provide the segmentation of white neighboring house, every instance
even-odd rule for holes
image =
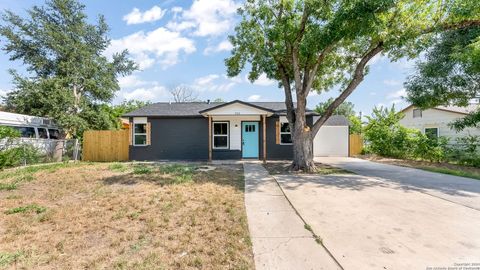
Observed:
[[[400,111],[406,115],[399,123],[405,127],[419,129],[421,132],[430,136],[437,137],[441,136],[449,138],[449,144],[455,144],[457,138],[464,137],[468,135],[480,135],[480,128],[466,128],[462,131],[458,132],[450,128],[448,124],[456,120],[464,117],[469,113],[478,109],[480,104],[472,104],[466,107],[446,106],[440,106],[430,109],[422,110],[411,105]]]

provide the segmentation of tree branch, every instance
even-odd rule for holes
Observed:
[[[325,48],[318,56],[313,68],[310,72],[308,76],[306,76],[304,80],[307,82],[304,88],[304,95],[308,95],[309,91],[310,91],[314,81],[314,79],[319,67],[325,58],[327,54],[331,52],[334,48],[334,44],[331,44]]]
[[[312,136],[314,136],[323,125],[334,112],[339,105],[344,102],[346,98],[350,95],[363,80],[364,78],[364,72],[366,64],[376,55],[383,50],[383,41],[376,43],[376,46],[369,50],[361,59],[357,65],[355,69],[353,78],[347,86],[342,92],[327,108],[324,114],[320,118],[314,125],[312,129]]]
[[[293,102],[291,90],[291,84],[287,72],[285,68],[282,64],[279,64],[279,69],[282,80],[282,82],[284,86],[285,97],[285,101],[287,112],[287,118],[289,122],[290,122],[293,126],[295,122],[295,116]]]

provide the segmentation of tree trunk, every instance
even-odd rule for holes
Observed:
[[[306,104],[306,100],[305,96],[301,95],[297,95],[297,106],[295,116],[295,120],[294,124],[290,123],[290,127],[292,131],[293,151],[293,157],[292,170],[296,171],[313,172],[317,170],[313,161],[313,140],[312,133],[310,127],[306,125],[306,116],[305,112]]]
[[[313,160],[313,140],[310,129],[302,127],[297,125],[292,135],[295,139],[293,141],[293,157],[292,170],[297,171],[312,172],[316,171],[315,164]]]

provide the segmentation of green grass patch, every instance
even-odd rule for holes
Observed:
[[[120,163],[113,163],[109,165],[109,170],[119,172],[125,172],[128,168],[124,164]]]
[[[182,183],[191,182],[195,173],[196,168],[195,166],[179,164],[170,164],[168,165],[163,165],[159,167],[159,172],[163,174],[165,174],[172,175],[174,179],[173,182],[174,183],[178,184]]]
[[[133,174],[151,174],[152,172],[152,168],[148,166],[142,165],[136,165],[133,170]]]
[[[0,190],[13,190],[17,189],[17,184],[15,183],[0,183]]]
[[[36,204],[31,204],[29,205],[23,206],[9,209],[5,211],[5,214],[9,215],[12,214],[22,213],[33,212],[37,214],[40,214],[46,211],[46,207],[43,207]]]
[[[11,265],[11,264],[19,259],[24,256],[24,253],[22,252],[17,252],[19,251],[11,253],[12,252],[0,252],[0,267],[2,268]]]
[[[434,172],[451,175],[463,177],[471,178],[475,179],[480,180],[480,175],[478,174],[466,171],[456,170],[448,168],[432,167],[421,166],[417,168],[424,170]]]

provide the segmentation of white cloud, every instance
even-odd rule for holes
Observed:
[[[211,74],[209,75],[195,79],[194,84],[199,85],[206,85],[210,84],[215,80],[219,78],[220,76],[216,74]]]
[[[200,77],[194,80],[193,85],[191,85],[192,89],[193,89],[200,92],[210,91],[208,92],[224,92],[228,91],[234,86],[237,84],[236,82],[231,80],[224,77],[223,80],[220,75],[215,74],[211,74],[201,77]]]
[[[152,101],[157,100],[168,97],[169,93],[165,87],[158,85],[146,88],[144,87],[135,89],[132,91],[124,91],[118,95],[124,98],[122,99],[131,100]]]
[[[403,100],[401,99],[395,99],[391,101],[390,104],[395,105],[403,102]]]
[[[401,82],[397,80],[391,79],[385,79],[387,80],[383,80],[383,82],[385,85],[392,86],[397,86],[401,84]]]
[[[261,97],[260,95],[252,95],[250,96],[249,96],[247,100],[252,102],[259,101]]]
[[[138,76],[134,75],[128,75],[130,76],[120,77],[118,80],[120,88],[127,88],[143,86],[149,83],[138,78]]]
[[[127,22],[127,25],[135,24],[139,24],[147,22],[153,22],[161,19],[165,14],[166,10],[162,10],[161,8],[157,6],[153,6],[152,8],[142,13],[138,8],[134,8],[131,12],[123,17],[123,20]]]
[[[406,97],[407,94],[405,89],[403,87],[402,89],[395,91],[387,95],[387,98],[390,99],[397,99]]]
[[[163,69],[176,64],[179,60],[179,56],[182,52],[186,54],[192,53],[196,51],[194,41],[186,37],[182,37],[180,33],[171,31],[162,27],[156,28],[156,30],[149,32],[140,31],[124,37],[120,39],[112,40],[110,45],[104,54],[109,55],[127,49],[141,69],[146,69],[152,66],[157,62],[160,63]]]
[[[207,47],[204,51],[204,54],[207,55],[213,53],[215,53],[225,51],[230,51],[233,47],[229,40],[224,40],[217,45],[212,47],[212,46]]]
[[[254,85],[261,86],[270,86],[275,84],[277,82],[274,80],[268,79],[265,73],[262,73],[257,80],[253,82]],[[245,78],[248,82],[248,75],[246,75]]]
[[[167,26],[170,29],[177,31],[186,30],[191,28],[195,28],[192,34],[196,36],[216,36],[224,33],[231,29],[233,22],[234,15],[238,7],[238,5],[232,0],[195,0],[188,10],[185,10],[177,8],[175,13],[182,13],[178,16],[174,16],[174,22],[170,22]]]

